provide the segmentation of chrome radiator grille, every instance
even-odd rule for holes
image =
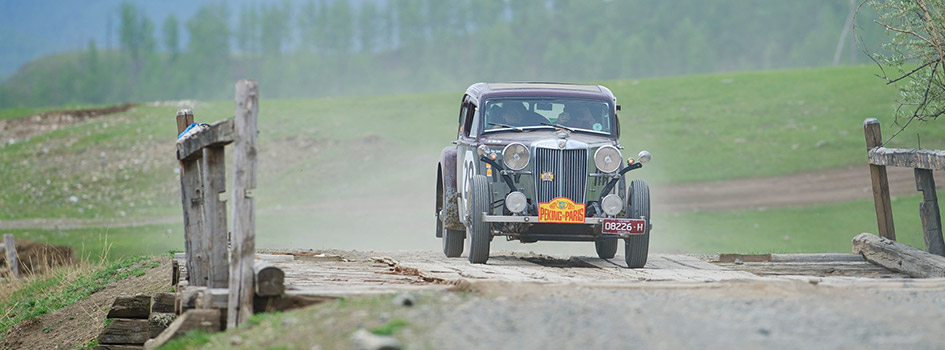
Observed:
[[[585,187],[587,176],[587,165],[588,161],[587,154],[585,149],[564,150],[539,148],[536,151],[535,173],[536,191],[539,203],[546,203],[557,197],[566,197],[580,204],[585,202]],[[542,174],[552,173],[554,178],[550,181],[542,181]]]

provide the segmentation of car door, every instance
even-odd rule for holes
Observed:
[[[468,181],[474,175],[478,173],[477,168],[479,163],[476,148],[478,147],[477,138],[478,129],[477,107],[471,98],[467,95],[464,99],[461,109],[460,122],[460,126],[457,138],[457,190],[460,194],[460,202],[458,206],[460,219],[465,221],[467,204],[467,187]]]

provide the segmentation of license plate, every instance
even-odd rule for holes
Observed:
[[[619,234],[644,234],[647,223],[642,219],[631,219],[609,218],[605,218],[602,222],[602,233]]]

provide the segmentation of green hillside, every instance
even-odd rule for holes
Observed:
[[[260,100],[259,242],[261,246],[360,249],[437,249],[440,243],[433,238],[432,206],[435,170],[439,151],[454,138],[461,90],[436,94],[303,100]],[[892,132],[889,116],[897,92],[873,76],[875,67],[864,66],[601,82],[613,90],[624,110],[620,113],[625,157],[645,148],[653,153],[653,161],[634,175],[660,184],[781,174],[864,163],[862,124],[865,117],[880,117],[886,136]],[[174,148],[176,106],[141,105],[128,112],[112,115],[0,146],[0,175],[6,185],[0,196],[0,220],[79,218],[90,224],[180,216],[179,187]],[[803,229],[820,240],[795,240],[783,245],[782,234],[759,234],[754,225],[743,227],[745,215],[759,222],[805,221],[808,209],[781,209],[750,213],[674,214],[664,217],[654,236],[672,233],[670,237],[654,238],[654,246],[688,251],[763,250],[796,251],[849,249],[849,240],[856,232],[827,224]],[[182,224],[159,224],[138,228],[109,229],[108,238],[122,252],[165,250],[182,246]],[[15,231],[75,245],[100,241],[106,229]],[[945,147],[945,130],[928,127],[911,129],[894,141],[893,145],[912,147],[919,129],[923,147]],[[213,122],[233,115],[232,101],[197,102],[194,111],[198,122]],[[832,215],[863,218],[863,231],[874,227],[862,204],[828,206]],[[698,245],[685,234],[709,224],[727,235],[700,238]],[[526,245],[499,243],[499,249],[571,249],[572,245]],[[582,244],[577,250],[594,251]]]

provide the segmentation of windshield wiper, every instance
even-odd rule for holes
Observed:
[[[519,132],[525,131],[522,128],[510,125],[499,123],[491,122],[488,124],[495,126],[512,129]]]
[[[540,124],[553,127],[558,128],[564,129],[572,132],[576,129],[569,127],[559,124],[555,123],[547,123],[544,122],[540,123]]]

